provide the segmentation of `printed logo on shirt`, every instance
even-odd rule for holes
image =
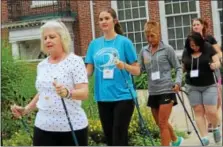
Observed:
[[[108,47],[100,49],[95,55],[94,58],[95,67],[100,71],[103,72],[104,69],[107,69],[112,70],[116,68],[115,61],[117,59],[119,59],[119,54],[117,49],[115,48]]]

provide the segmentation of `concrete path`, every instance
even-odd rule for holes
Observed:
[[[186,133],[189,131],[191,131],[191,133],[184,141],[182,145],[183,146],[201,146],[201,144],[196,134],[190,121],[186,115],[186,114],[181,103],[179,99],[178,100],[178,105],[177,105],[173,108],[172,113],[169,120],[171,124],[172,124],[174,128],[181,131],[185,131]],[[193,123],[195,126],[196,128],[196,124],[194,120],[194,116],[187,97],[185,94],[181,93],[180,95],[184,102],[184,104],[188,112],[189,113]],[[147,101],[148,95],[148,93],[144,93],[140,92],[140,94],[138,93],[140,98],[139,101],[140,105],[144,105],[145,106]],[[211,133],[209,133],[210,145],[208,146],[222,146],[222,142],[216,145],[213,139],[213,134]],[[221,129],[222,131],[222,128]]]
[[[185,139],[182,145],[183,146],[201,146],[200,140],[199,139],[188,117],[186,118],[184,109],[183,108],[182,103],[181,105],[179,98],[178,100],[178,105],[173,108],[172,114],[170,118],[170,121],[173,126],[179,130],[184,131],[186,132],[191,131],[191,133],[188,138]],[[184,103],[186,108],[188,112],[189,113],[193,123],[197,129],[194,119],[194,116],[192,112],[192,110],[190,106],[189,101],[186,95],[184,94],[183,93],[183,98],[182,95],[181,93],[181,99],[182,97],[184,101]],[[222,146],[222,142],[221,142],[217,144],[214,142],[213,135],[212,133],[209,133],[210,145],[208,146]],[[221,129],[222,131],[222,128]]]

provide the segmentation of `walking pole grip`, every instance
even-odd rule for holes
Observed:
[[[68,121],[69,126],[70,126],[72,137],[76,146],[79,146],[78,143],[76,135],[75,135],[73,127],[69,116],[65,102],[63,98],[61,96],[61,99],[65,113]],[[57,78],[54,78],[54,80],[56,83],[57,85]]]

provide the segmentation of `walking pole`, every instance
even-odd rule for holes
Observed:
[[[27,124],[24,120],[23,117],[19,117],[19,118],[23,125],[25,129],[25,130],[30,137],[32,141],[33,139],[33,138]]]
[[[78,143],[76,136],[74,132],[72,124],[69,116],[65,102],[63,98],[61,96],[61,99],[65,113],[68,121],[68,123],[70,127],[73,140],[76,146],[79,146]],[[54,80],[57,84],[57,79],[55,78],[54,79]]]
[[[19,119],[21,122],[26,132],[30,137],[31,140],[33,140],[33,138],[30,131],[28,126],[26,122],[24,120],[22,116],[20,116]],[[14,105],[15,105],[15,104],[14,103]]]
[[[186,123],[187,127],[187,134],[190,135],[192,131],[191,131],[189,127],[188,120],[186,113],[185,111],[184,115],[185,114]],[[184,101],[183,92],[181,90],[182,100],[183,104],[185,104]]]
[[[140,111],[138,101],[137,103],[137,99],[135,99],[131,90],[131,87],[130,87],[128,82],[124,75],[124,74],[123,70],[120,70],[122,76],[126,83],[128,89],[134,102],[135,103],[137,112],[139,117],[140,123],[141,128],[147,132],[145,133],[149,136],[152,146],[155,146],[154,142],[153,142],[151,134],[148,128],[146,128],[146,126]],[[113,54],[114,56],[114,63],[117,64],[118,64],[119,60],[116,55],[117,54]],[[144,145],[146,145],[145,138],[144,139]]]
[[[193,110],[191,106],[191,110],[193,121],[195,121],[194,111]],[[180,91],[184,93],[188,96],[189,94],[184,90],[180,89]],[[182,95],[183,100],[184,98],[183,93]]]
[[[189,114],[184,104],[183,103],[183,102],[179,94],[180,93],[176,93],[184,109],[184,110],[186,113],[195,131],[200,141],[202,146],[204,146],[204,145],[198,132]]]

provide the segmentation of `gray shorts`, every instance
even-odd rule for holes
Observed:
[[[202,87],[194,86],[186,84],[185,86],[186,90],[187,91],[189,95],[188,96],[191,106],[194,106],[199,104],[208,105],[216,105],[217,103],[218,94],[217,92],[217,88],[215,84],[208,86]]]

